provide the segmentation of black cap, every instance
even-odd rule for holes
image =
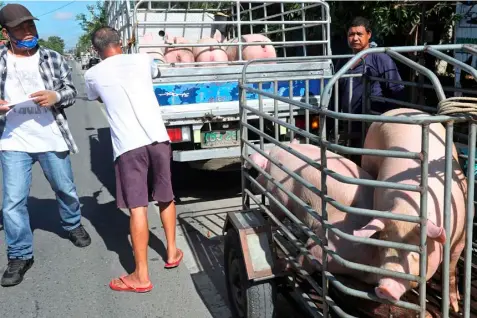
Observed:
[[[25,7],[19,4],[8,4],[0,10],[0,25],[3,27],[13,28],[26,21],[31,20],[38,20],[37,18],[33,17],[30,11]]]

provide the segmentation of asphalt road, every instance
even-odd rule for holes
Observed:
[[[240,178],[236,172],[217,175],[193,171],[189,182],[175,183],[178,206],[178,246],[185,251],[184,263],[174,270],[164,270],[165,239],[156,207],[151,204],[149,212],[150,242],[149,246],[150,274],[155,288],[148,294],[119,293],[111,291],[108,286],[110,279],[133,269],[134,262],[130,242],[128,213],[116,208],[114,200],[114,175],[109,127],[100,103],[86,101],[82,72],[73,61],[74,80],[79,92],[76,104],[67,111],[69,123],[80,150],[79,154],[72,156],[72,163],[83,215],[83,224],[92,237],[92,244],[84,249],[78,249],[66,238],[60,225],[55,196],[37,163],[33,170],[33,179],[28,205],[34,237],[34,248],[35,264],[27,273],[23,282],[18,286],[0,289],[0,318],[19,317],[186,317],[231,317],[227,308],[222,265],[222,245],[219,238],[224,212],[238,208]],[[0,233],[0,272],[4,271],[7,261],[4,233]],[[175,170],[187,175],[189,170],[181,165]],[[197,178],[203,178],[204,182],[200,182]]]
[[[0,318],[104,317],[209,318],[226,318],[231,317],[227,304],[223,267],[223,243],[221,232],[226,212],[240,210],[240,172],[209,172],[190,169],[186,166],[173,164],[173,181],[177,204],[177,244],[185,253],[184,260],[180,267],[172,270],[163,269],[165,258],[165,239],[157,208],[152,203],[149,207],[150,240],[148,253],[151,280],[155,287],[150,293],[142,294],[113,292],[107,285],[112,278],[133,270],[134,261],[130,241],[128,212],[116,208],[113,196],[115,187],[112,151],[109,128],[103,107],[100,103],[88,101],[84,93],[83,72],[76,62],[72,62],[74,82],[79,92],[75,105],[67,110],[68,121],[81,153],[71,156],[76,185],[80,198],[84,225],[92,237],[92,244],[84,249],[76,248],[66,237],[61,227],[55,197],[38,164],[33,167],[33,178],[28,205],[34,237],[34,249],[35,263],[27,273],[23,282],[15,287],[5,288],[0,287]],[[0,276],[5,269],[7,262],[4,234],[0,233]],[[283,305],[279,315],[288,318],[298,317],[288,305]]]

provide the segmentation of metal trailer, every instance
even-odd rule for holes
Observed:
[[[251,82],[260,84],[260,80],[249,76],[251,68],[256,61],[249,61],[244,67],[240,87],[242,182],[242,211],[228,213],[223,230],[225,243],[224,252],[224,267],[229,301],[234,317],[279,317],[279,305],[276,301],[278,294],[287,295],[304,310],[301,316],[323,317],[477,317],[477,269],[477,241],[473,231],[476,225],[474,217],[474,188],[476,169],[475,156],[477,125],[477,91],[442,86],[437,77],[432,71],[406,57],[406,53],[421,52],[433,55],[477,77],[477,70],[451,57],[452,51],[461,50],[476,55],[477,47],[469,45],[438,45],[431,46],[372,48],[354,55],[334,76],[313,76],[308,79],[326,81],[319,108],[309,103],[296,101],[263,90],[250,87]],[[438,273],[426,283],[426,257],[420,257],[420,275],[416,276],[350,262],[342,258],[339,253],[330,251],[327,244],[328,233],[333,233],[344,240],[384,247],[384,241],[371,238],[360,238],[340,231],[327,221],[327,204],[347,213],[358,215],[402,220],[420,224],[420,245],[386,242],[388,247],[426,254],[426,242],[428,154],[428,136],[430,123],[442,123],[446,130],[445,178],[444,227],[449,238],[452,144],[453,138],[460,151],[461,164],[465,166],[468,185],[468,195],[466,203],[466,245],[459,262],[460,314],[455,316],[449,309],[449,272],[450,252],[449,239],[444,245],[441,278]],[[431,115],[419,118],[389,117],[370,111],[370,101],[383,99],[369,95],[369,91],[365,89],[362,115],[338,112],[339,97],[336,93],[332,101],[332,91],[338,91],[340,79],[351,76],[346,73],[364,54],[382,52],[426,77],[429,81],[423,84],[401,81],[406,87],[420,85],[437,95],[439,103],[433,107],[394,100],[397,105],[426,111]],[[327,178],[333,178],[347,184],[358,184],[395,189],[409,189],[421,193],[420,215],[414,217],[346,206],[328,198],[326,186],[319,189],[271,158],[264,151],[265,140],[285,150],[321,171],[321,184],[326,185]],[[325,154],[326,150],[347,156],[364,154],[400,158],[413,158],[420,161],[422,179],[419,186],[346,177],[328,169]],[[362,138],[371,122],[406,123],[422,126],[422,152],[389,151],[355,148],[344,145],[340,136],[347,128],[339,129],[339,121],[354,121],[363,123]],[[327,255],[348,267],[367,273],[383,274],[418,282],[418,288],[408,292],[395,304],[378,299],[373,290],[354,280],[327,272]],[[318,211],[287,190],[249,158],[250,148],[264,156],[292,178],[321,197],[321,206]],[[323,228],[325,238],[321,239],[252,177],[253,171],[260,173],[318,220]],[[320,119],[319,135],[277,118],[276,112],[266,110],[262,102],[267,98],[279,102],[289,103],[290,111],[297,108],[305,110],[307,116],[318,115]],[[304,137],[306,142],[320,145],[322,162],[313,161],[279,141],[277,126],[283,126],[293,134]],[[298,255],[304,255],[308,261],[318,261],[322,266],[318,273],[307,273],[298,261]],[[318,260],[308,252],[304,244],[310,237],[323,248],[323,259]],[[288,218],[281,222],[271,211],[268,204],[273,201]],[[275,136],[268,136],[263,130],[265,120],[275,123]],[[367,89],[372,81],[386,81],[381,78],[362,76],[363,84]],[[248,97],[251,93],[259,95],[259,108],[251,106]],[[249,124],[251,113],[259,117],[259,129]],[[327,135],[326,118],[332,118],[334,133]],[[260,136],[259,144],[248,138],[250,131]],[[453,96],[456,90],[466,95],[459,98]],[[281,60],[279,64],[285,66],[294,61]],[[251,184],[260,190],[260,194],[252,192]],[[284,270],[284,261],[293,270]],[[311,63],[320,59],[307,59]],[[333,59],[332,55],[321,59]]]
[[[241,40],[234,43],[221,43],[222,47],[236,46],[239,50],[239,61],[228,62],[221,66],[207,67],[206,62],[166,64],[160,64],[160,77],[155,79],[153,87],[161,108],[163,118],[172,142],[173,161],[186,162],[200,168],[215,167],[214,163],[230,161],[236,163],[240,162],[239,129],[239,93],[238,83],[243,68],[242,49],[245,45],[240,36],[247,33],[258,33],[268,36],[280,57],[330,55],[330,20],[329,7],[325,1],[301,0],[291,2],[287,0],[260,0],[244,1],[240,0],[186,1],[132,1],[120,0],[107,2],[108,24],[121,32],[124,53],[147,53],[160,59],[166,47],[177,47],[182,45],[164,43],[164,35],[185,37],[192,42],[188,47],[202,47],[211,45],[194,43],[201,38],[212,36],[217,28],[228,39],[237,37]],[[261,89],[297,100],[304,100],[304,90],[313,93],[311,100],[317,105],[323,84],[317,80],[306,81],[307,88],[303,78],[332,74],[331,60],[322,59],[314,61],[297,61],[284,67],[280,64],[254,64],[248,68],[249,77],[262,80]],[[276,109],[283,120],[289,120],[288,104],[267,98],[262,101],[265,109]],[[304,129],[305,118],[294,113],[296,124]],[[259,95],[251,94],[247,97],[257,108]],[[257,124],[259,119],[251,117],[249,122]],[[279,132],[282,139],[288,138],[283,130]],[[275,80],[295,78],[293,82]],[[265,43],[255,42],[247,45],[260,45]],[[311,29],[314,33],[314,39],[310,38]]]

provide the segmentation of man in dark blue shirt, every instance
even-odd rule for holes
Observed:
[[[364,56],[364,64],[362,59],[347,72],[347,74],[365,74],[368,76],[379,77],[384,79],[402,81],[396,65],[392,59],[385,53],[372,53]],[[357,114],[362,113],[362,108],[364,89],[364,81],[362,77],[356,77],[352,78],[352,94],[351,101],[349,100],[350,92],[350,77],[340,79],[339,84],[339,102],[341,112]],[[355,54],[370,47],[370,40],[372,35],[369,21],[361,17],[356,17],[350,24],[348,28],[348,44]],[[397,99],[403,99],[404,86],[400,84],[386,82],[370,81],[371,90],[370,92],[371,96],[385,97]],[[393,108],[399,107],[392,104],[376,101],[371,101],[371,109],[382,113]],[[338,71],[345,63],[338,63],[337,69]]]

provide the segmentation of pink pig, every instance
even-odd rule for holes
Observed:
[[[267,58],[276,58],[276,52],[274,47],[270,44],[271,45],[261,45],[243,46],[242,53],[242,60],[247,60]],[[267,42],[272,43],[270,39],[264,35],[258,34],[247,34],[242,36],[242,42],[250,43],[253,42]],[[235,61],[239,59],[239,53],[238,55],[239,46],[238,45],[234,46],[224,46],[225,51],[226,50],[229,61]],[[236,38],[226,42],[227,43],[234,43],[238,42]]]
[[[193,53],[191,47],[186,46],[189,42],[185,38],[181,37],[174,37],[171,42],[170,36],[166,34],[165,38],[165,42],[169,44],[187,44],[183,47],[166,47],[164,57],[167,63],[191,63],[195,62]],[[186,67],[189,65],[180,65]]]
[[[204,47],[198,47],[200,46],[193,47],[193,53],[194,57],[197,62],[228,62],[228,58],[225,52],[219,45],[222,39],[222,36],[219,30],[216,30],[213,38],[208,37],[200,39],[197,43],[200,44],[210,44],[210,46]],[[216,64],[204,64],[204,66],[226,66],[226,63],[218,63]]]
[[[275,181],[280,183],[287,189],[309,205],[321,216],[321,198],[282,170],[259,153],[255,153],[250,156],[251,160],[270,174]],[[368,209],[372,209],[373,201],[373,188],[364,186],[343,183],[329,176],[327,176],[327,193],[329,197],[346,206],[351,206]],[[328,235],[329,249],[336,251],[339,255],[349,261],[378,267],[377,258],[378,249],[372,245],[358,244],[340,238],[329,230]],[[274,197],[315,233],[321,239],[325,236],[320,222],[286,194],[263,176],[259,175],[256,180],[260,184]],[[307,181],[320,190],[321,186],[321,172],[289,152],[277,146],[265,152],[272,158]],[[370,218],[341,211],[327,203],[328,221],[341,231],[351,235],[356,230],[368,223]],[[327,168],[343,176],[362,179],[371,179],[371,176],[351,161],[341,156],[327,151]],[[320,148],[309,144],[298,144],[296,140],[291,143],[289,147],[314,161],[320,162],[321,154]],[[335,259],[328,255],[328,270],[335,274],[348,274],[366,282],[366,274],[345,267],[338,263]],[[307,270],[313,271],[321,267],[322,249],[311,237],[306,244],[311,254],[319,260],[320,264],[313,264],[311,269],[301,256],[300,261]],[[283,219],[285,215],[270,199],[270,209],[277,218]],[[254,192],[259,193],[256,186]]]
[[[427,233],[427,281],[435,274],[442,261],[443,255],[443,244],[447,240],[443,226],[444,218],[445,129],[441,123],[430,124],[429,141],[429,160],[427,214],[428,212]],[[458,295],[455,269],[465,243],[465,234],[464,229],[467,183],[458,161],[457,152],[453,145],[451,204],[450,245],[451,250],[450,261],[450,301],[454,310],[458,312]],[[373,149],[390,149],[415,152],[421,152],[421,126],[378,122],[371,124],[365,140],[364,148]],[[371,156],[362,156],[362,168],[380,181],[397,182],[401,184],[419,185],[421,178],[419,160]],[[420,226],[413,223],[377,218],[361,229],[354,232],[356,236],[369,237],[378,232],[380,239],[415,245],[419,245]],[[420,196],[419,192],[376,188],[374,195],[374,209],[392,213],[419,216]],[[419,275],[419,254],[391,248],[380,248],[381,268],[415,275]],[[396,302],[408,290],[416,287],[418,283],[396,278],[384,277],[376,277],[377,286],[375,290],[377,297]],[[416,116],[429,115],[421,111],[402,108],[386,112],[382,116]]]

